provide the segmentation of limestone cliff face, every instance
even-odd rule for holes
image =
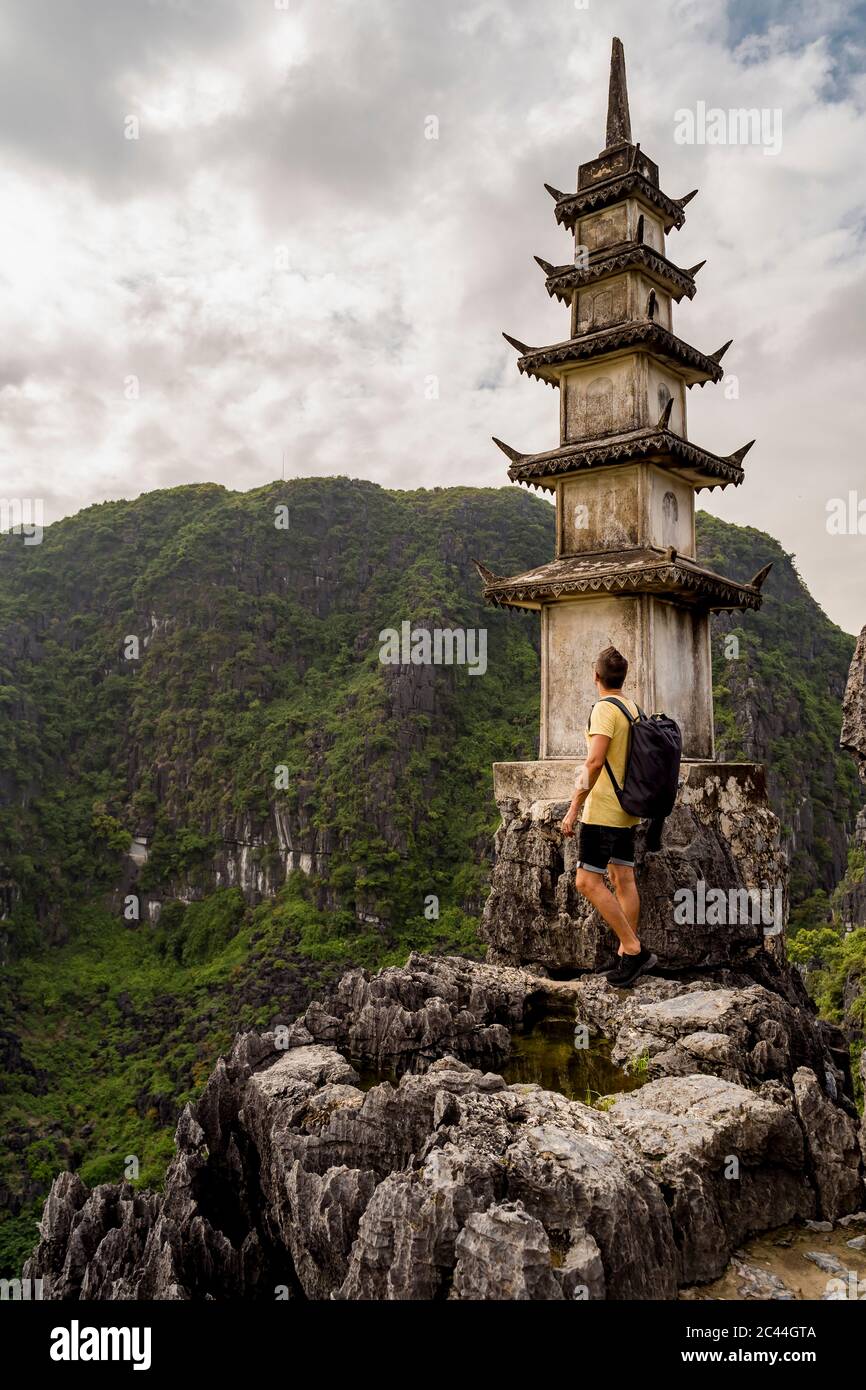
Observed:
[[[851,664],[843,701],[843,714],[841,744],[853,754],[857,763],[861,779],[866,787],[866,625],[860,634]]]
[[[857,764],[861,780],[866,788],[866,626],[860,634],[850,670],[843,703],[843,720],[840,744],[852,754]],[[839,908],[845,924],[851,926],[866,925],[866,878],[846,888]],[[858,849],[866,855],[866,804],[859,814],[850,843],[851,848]]]
[[[861,780],[866,787],[866,626],[860,634],[850,670],[843,703],[842,746],[854,755]],[[841,903],[841,913],[846,926],[866,926],[866,879],[852,885],[846,890]],[[846,1015],[850,1016],[855,1002],[866,986],[866,980],[862,975],[849,978],[843,1005]],[[860,850],[866,855],[866,805],[859,814],[851,846]],[[862,1087],[866,1094],[866,1046],[861,1053],[859,1069]],[[861,1145],[866,1154],[866,1114],[860,1134]]]

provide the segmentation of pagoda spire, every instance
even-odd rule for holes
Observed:
[[[632,140],[624,52],[622,42],[618,37],[614,37],[612,43],[606,135],[606,148],[610,149],[623,144],[630,144]]]

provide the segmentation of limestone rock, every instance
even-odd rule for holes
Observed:
[[[794,1301],[796,1296],[776,1273],[736,1258],[731,1262],[740,1279],[738,1291],[742,1298],[748,1300],[773,1301]]]
[[[616,990],[600,975],[583,977],[575,988],[575,1012],[590,1028],[613,1041],[612,1061],[630,1069],[643,1064],[651,1077],[707,1072],[749,1087],[770,1080],[781,1080],[790,1086],[797,1066],[809,1066],[823,1077],[830,1076],[835,1093],[841,1094],[843,1080],[811,1016],[768,989],[732,972],[719,972],[712,977],[703,976],[683,981],[646,976],[630,991]]]
[[[848,884],[841,894],[839,905],[839,912],[845,928],[852,928],[866,924],[866,877],[858,882]],[[866,853],[866,807],[863,807],[858,814],[853,833],[849,840],[849,850],[854,849]],[[846,1011],[857,996],[863,985],[859,978],[851,982],[855,986],[851,996],[843,1001]]]
[[[751,1234],[813,1215],[815,1196],[802,1180],[804,1140],[795,1116],[783,1105],[716,1077],[692,1076],[657,1081],[617,1100],[608,1114],[653,1165],[657,1180],[667,1195],[679,1253],[679,1284],[706,1281],[721,1275],[733,1251]]]
[[[347,972],[324,1001],[311,1004],[299,1023],[290,1028],[290,1043],[316,1040],[342,1048],[348,1054],[397,1071],[422,1070],[432,1061],[446,1053],[477,1064],[501,1064],[509,1050],[508,1030],[521,1025],[527,1000],[538,988],[538,983],[521,970],[494,967],[453,957],[425,957],[413,952],[405,966],[387,968],[372,976],[363,968]]]
[[[672,1299],[679,1284],[714,1278],[743,1239],[790,1220],[861,1210],[863,1197],[852,1119],[805,1062],[825,1060],[815,1020],[749,977],[723,970],[715,980],[643,980],[630,997],[590,978],[564,990],[629,1060],[641,1049],[660,1078],[612,1104],[606,1113],[533,1085],[508,1085],[501,1075],[448,1053],[451,1042],[469,1057],[502,1051],[501,1036],[553,990],[554,983],[508,967],[413,956],[408,965],[373,976],[350,970],[326,999],[286,1030],[238,1036],[230,1055],[218,1061],[198,1103],[185,1109],[176,1128],[176,1151],[161,1194],[135,1191],[127,1183],[88,1190],[75,1175],[61,1174],[47,1199],[39,1242],[23,1273],[46,1282],[46,1297],[70,1299],[495,1299]],[[350,1053],[366,1068],[381,1064],[392,1078],[364,1090]]]
[[[846,1267],[834,1256],[825,1252],[815,1251],[808,1251],[803,1254],[804,1258],[814,1264],[823,1272],[833,1274],[847,1274]]]
[[[666,823],[662,853],[645,856],[641,829],[637,837],[637,878],[642,900],[641,937],[667,967],[730,965],[762,945],[775,923],[750,920],[686,925],[674,921],[678,889],[697,889],[698,882],[726,891],[759,887],[780,895],[781,917],[785,920],[787,872],[780,844],[779,824],[767,800],[762,769],[748,764],[685,763],[683,768],[677,805]],[[578,837],[564,839],[558,829],[566,804],[541,800],[528,805],[511,798],[499,803],[502,822],[496,836],[496,860],[482,928],[493,961],[512,965],[531,963],[549,968],[598,968],[613,963],[615,943],[611,932],[574,889]]]
[[[793,1084],[797,1110],[806,1139],[809,1159],[822,1217],[833,1221],[859,1207],[864,1195],[860,1153],[855,1125],[849,1116],[823,1094],[813,1071],[801,1066],[794,1074]]]
[[[30,1277],[63,1273],[63,1282],[49,1280],[49,1297],[175,1298],[271,1295],[277,1285],[307,1298],[570,1297],[671,1298],[675,1291],[676,1256],[670,1214],[648,1165],[608,1116],[537,1088],[512,1087],[453,1058],[440,1059],[423,1075],[406,1074],[397,1087],[385,1082],[365,1093],[345,1079],[351,1072],[341,1055],[316,1045],[291,1051],[251,1070],[241,1045],[215,1074],[211,1094],[202,1099],[207,1130],[190,1114],[178,1129],[179,1154],[169,1169],[164,1196],[136,1195],[140,1208],[133,1221],[131,1194],[123,1188],[87,1190],[68,1174],[58,1179],[47,1206],[43,1238],[28,1266]]]
[[[542,1224],[524,1211],[521,1202],[507,1204],[494,1204],[484,1213],[470,1213],[455,1243],[456,1260],[451,1298],[473,1300],[563,1300],[563,1293],[552,1266],[549,1238]]]

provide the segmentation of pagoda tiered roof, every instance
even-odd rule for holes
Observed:
[[[638,268],[678,302],[685,296],[691,299],[696,292],[695,275],[703,262],[687,271],[678,267],[665,256],[642,241],[630,240],[589,253],[586,265],[574,264],[551,266],[536,256],[537,261],[546,272],[546,288],[551,297],[555,296],[562,302],[570,302],[573,291],[628,269]]]
[[[743,460],[751,444],[723,457],[698,446],[670,429],[674,406],[682,417],[683,387],[723,380],[722,360],[730,341],[710,354],[699,351],[657,320],[658,289],[675,301],[695,295],[695,276],[704,262],[685,270],[669,260],[657,230],[682,226],[693,191],[675,200],[660,190],[658,168],[632,140],[622,43],[613,39],[605,147],[597,157],[579,166],[576,193],[565,194],[545,184],[556,203],[556,220],[577,235],[581,218],[620,204],[620,216],[596,220],[582,234],[596,244],[592,250],[582,244],[572,264],[555,265],[535,257],[545,274],[547,293],[572,307],[573,327],[585,314],[581,291],[619,275],[627,279],[628,312],[640,314],[547,346],[531,347],[504,333],[518,354],[518,371],[564,389],[560,447],[525,455],[496,440],[510,460],[510,480],[557,493],[558,545],[608,545],[616,532],[595,515],[591,531],[581,534],[563,523],[578,498],[595,499],[596,510],[617,505],[615,492],[585,478],[566,488],[559,481],[592,470],[634,467],[634,476],[619,477],[637,518],[628,548],[600,551],[581,549],[513,577],[497,576],[478,563],[485,599],[496,606],[536,609],[598,595],[649,596],[703,612],[759,608],[766,568],[745,585],[709,570],[673,547],[658,548],[672,535],[682,544],[692,533],[694,495],[686,494],[687,515],[681,518],[665,493],[659,515],[641,499],[650,465],[677,477],[691,489],[737,486],[744,480]],[[584,379],[602,385],[603,409],[582,411]],[[599,308],[594,294],[591,311],[607,318],[625,314],[624,304],[611,296]],[[611,432],[569,440],[577,418],[595,432],[603,419]],[[655,425],[648,424],[647,406],[657,386],[661,413]],[[652,283],[644,304],[639,307],[635,298],[642,278]],[[619,364],[606,385],[600,380],[607,362]],[[644,369],[647,359],[663,370],[650,377]],[[621,208],[632,197],[648,211]],[[580,373],[586,363],[595,370]]]
[[[562,556],[542,566],[508,578],[497,576],[476,563],[484,585],[484,598],[495,606],[537,609],[544,602],[602,592],[617,594],[657,594],[715,611],[760,608],[762,600],[758,585],[739,583],[721,576],[672,550],[645,547],[621,550]]]
[[[541,348],[531,348],[504,334],[505,339],[520,352],[517,364],[520,372],[555,385],[570,366],[599,356],[640,349],[652,352],[657,359],[675,368],[688,386],[720,381],[724,373],[719,361],[730,343],[708,355],[691,346],[654,320],[628,322],[575,337],[564,342]]]
[[[688,441],[667,428],[653,427],[570,443],[542,453],[524,455],[495,440],[512,461],[507,474],[512,481],[554,492],[557,477],[601,466],[629,463],[636,460],[659,461],[668,471],[680,475],[698,489],[741,484],[744,478],[742,460],[752,444],[745,446],[729,456],[718,456]]]
[[[601,211],[629,197],[639,198],[660,214],[666,234],[673,228],[681,228],[685,221],[685,205],[693,197],[696,190],[680,198],[671,198],[636,167],[578,190],[574,193],[564,193],[545,185],[556,201],[555,214],[556,222],[574,233],[578,220],[589,213]]]

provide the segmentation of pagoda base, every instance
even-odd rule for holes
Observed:
[[[780,847],[780,826],[767,798],[764,768],[750,763],[683,762],[677,803],[666,823],[661,853],[646,855],[643,828],[638,826],[636,867],[641,903],[640,935],[642,943],[658,954],[661,968],[685,969],[700,966],[741,965],[763,947],[780,956],[787,913],[787,861]],[[615,963],[617,942],[612,932],[575,888],[578,837],[564,838],[558,827],[573,793],[575,759],[494,764],[494,793],[503,820],[495,839],[495,865],[481,928],[492,963],[539,966],[554,971],[603,969]],[[757,890],[749,900],[741,890]]]
[[[599,696],[593,678],[598,653],[612,643],[631,663],[624,693],[649,713],[664,712],[680,724],[684,757],[711,761],[714,755],[710,615],[706,607],[685,605],[666,594],[637,593],[632,595],[589,592],[580,597],[544,602],[541,611],[541,704],[540,751],[542,759],[584,758],[585,732],[591,709]],[[560,562],[572,567],[574,559]]]

